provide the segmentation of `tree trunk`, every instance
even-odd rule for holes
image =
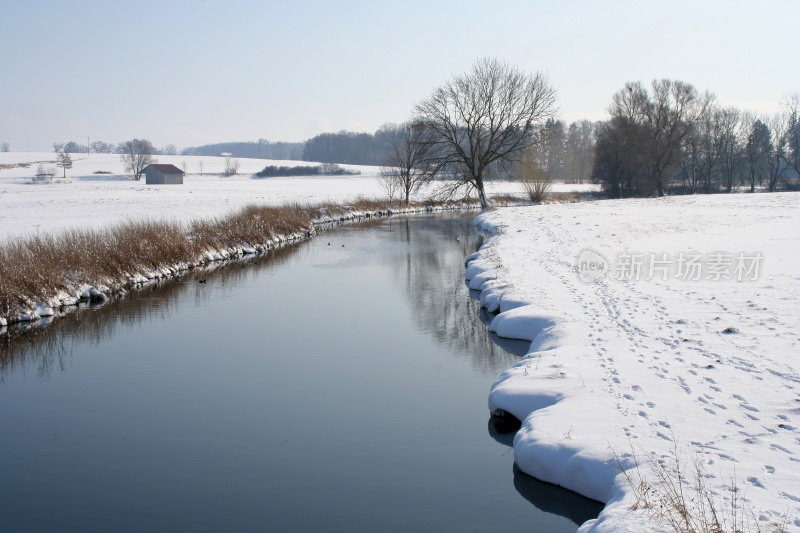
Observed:
[[[489,206],[482,182],[479,188],[478,186],[478,193],[481,206],[482,209],[487,209]]]

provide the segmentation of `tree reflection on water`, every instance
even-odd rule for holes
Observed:
[[[492,342],[489,330],[479,319],[481,311],[480,302],[471,296],[464,279],[464,260],[478,249],[484,239],[473,230],[473,215],[458,217],[415,219],[412,224],[408,219],[393,221],[394,239],[406,241],[409,246],[403,260],[395,262],[395,270],[405,289],[405,293],[413,308],[418,328],[435,338],[439,344],[453,347],[457,356],[468,357],[473,368],[484,374],[495,375],[517,362],[517,356],[502,349]]]

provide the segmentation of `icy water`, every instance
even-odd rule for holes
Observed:
[[[497,435],[489,422],[487,396],[493,380],[517,358],[493,344],[463,280],[463,260],[481,244],[468,216],[389,219],[366,227],[346,227],[272,255],[146,290],[96,310],[80,310],[43,328],[0,338],[0,526],[3,532],[176,531],[485,531],[570,532],[600,511],[600,505],[514,471],[510,435]]]

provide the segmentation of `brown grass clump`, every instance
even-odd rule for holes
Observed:
[[[640,464],[637,454],[632,450],[634,468],[628,469],[622,467],[621,459],[617,456],[617,463],[636,499],[633,508],[644,510],[660,523],[665,525],[676,533],[762,533],[760,522],[744,500],[734,478],[726,489],[727,497],[717,495],[707,483],[708,476],[699,458],[695,457],[692,467],[688,471],[680,456],[677,446],[674,442],[669,457],[661,458],[651,453],[646,455],[645,464]],[[785,523],[770,523],[768,533],[785,533]]]
[[[544,202],[547,203],[571,203],[585,201],[593,196],[589,193],[577,192],[561,192],[555,193],[551,192],[546,195]]]
[[[300,232],[310,232],[313,228],[311,219],[302,207],[298,206],[270,207],[250,205],[226,217],[193,222],[189,231],[190,240],[199,247],[197,253],[208,248],[221,249],[226,249],[246,244],[252,246],[267,243],[274,239]]]
[[[526,195],[510,193],[503,193],[501,194],[496,194],[491,196],[491,203],[495,206],[505,207],[523,204],[527,204],[529,201]]]

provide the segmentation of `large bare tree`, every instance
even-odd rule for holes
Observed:
[[[120,144],[120,149],[122,153],[121,159],[127,171],[130,172],[134,179],[139,180],[145,167],[155,162],[152,156],[153,150],[153,146],[148,140],[142,139],[134,139]]]
[[[475,189],[484,208],[489,206],[484,187],[484,181],[490,169],[500,163],[521,159],[522,152],[534,142],[536,128],[547,119],[553,117],[556,111],[556,93],[543,73],[527,74],[497,59],[485,58],[475,62],[470,71],[453,79],[433,92],[432,96],[416,106],[416,119],[424,125],[424,135],[430,144],[431,154],[430,161],[437,170],[446,170],[453,173],[459,185]]]
[[[380,180],[391,200],[395,194],[399,194],[407,206],[411,196],[419,191],[430,179],[433,173],[429,156],[431,144],[425,141],[424,134],[424,128],[420,123],[408,122],[390,129],[390,150],[385,166],[381,169]]]
[[[683,140],[693,131],[708,112],[714,97],[708,92],[701,94],[690,84],[680,81],[662,79],[652,81],[650,91],[639,82],[628,83],[612,97],[611,115],[641,125],[646,136],[645,148],[649,162],[649,184],[653,191],[643,191],[663,196],[672,173],[681,161]]]

